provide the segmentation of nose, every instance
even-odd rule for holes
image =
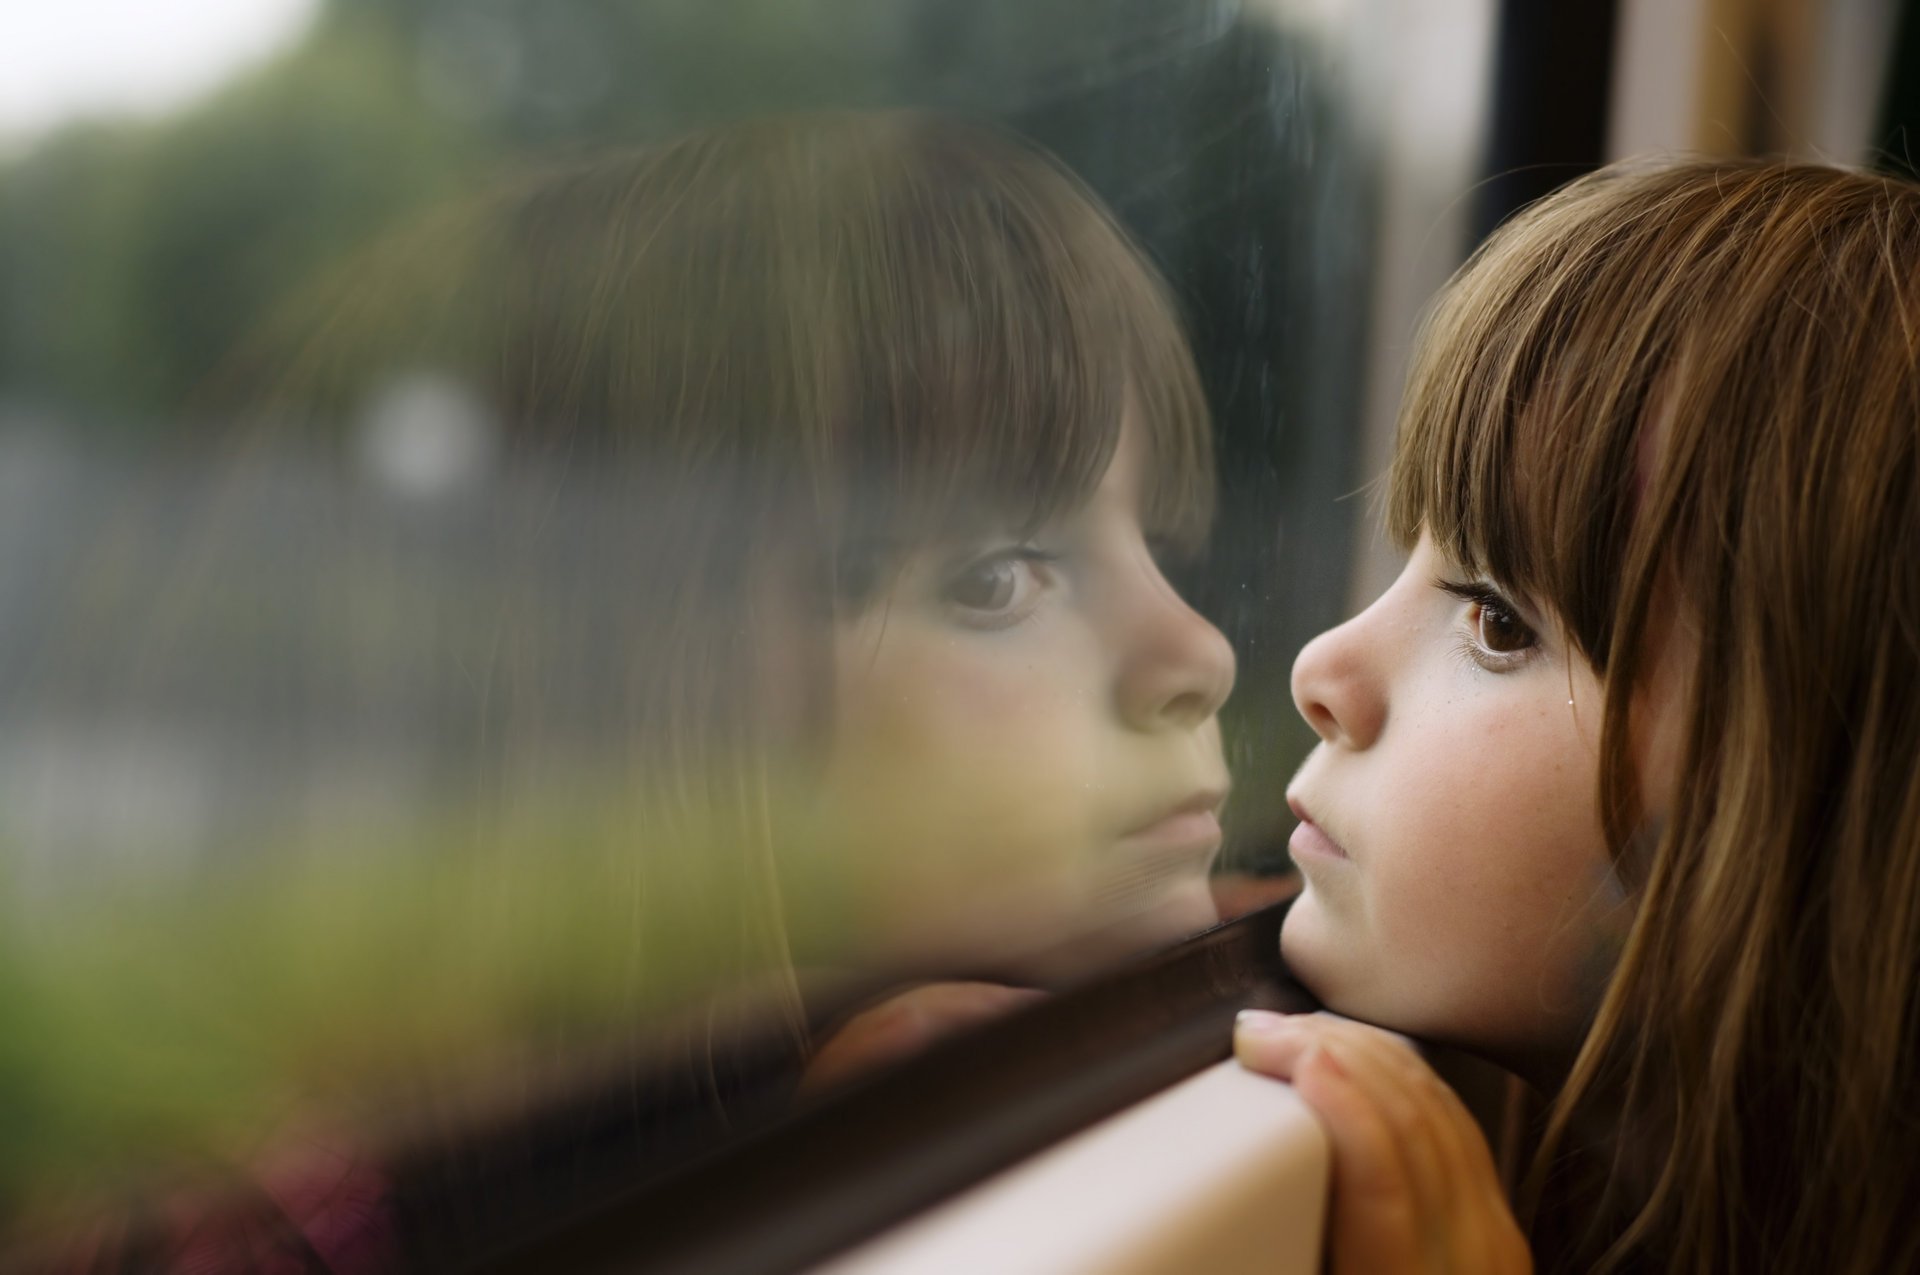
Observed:
[[[1386,721],[1387,701],[1383,686],[1369,659],[1368,626],[1374,611],[1370,610],[1314,638],[1299,653],[1292,668],[1291,689],[1296,708],[1323,742],[1358,750],[1370,746],[1378,737]]]
[[[1218,628],[1192,608],[1155,569],[1151,572],[1154,587],[1148,590],[1123,667],[1118,691],[1122,716],[1136,729],[1196,728],[1215,716],[1231,692],[1236,677],[1236,660],[1231,646]]]

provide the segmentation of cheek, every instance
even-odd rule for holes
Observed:
[[[1091,829],[1091,794],[1099,773],[1093,701],[1040,652],[966,637],[895,632],[877,648],[850,642],[844,653],[822,803],[870,914],[904,933],[949,928],[982,915],[1023,916],[1028,927],[1071,907]]]
[[[1595,751],[1583,719],[1576,718],[1561,695],[1549,705],[1482,704],[1465,710],[1443,699],[1426,715],[1402,712],[1396,737],[1367,760],[1367,771],[1342,775],[1357,860],[1317,874],[1287,925],[1282,946],[1302,976],[1332,1006],[1417,1033],[1489,1047],[1551,1035],[1581,1014],[1582,988],[1591,983],[1592,907],[1611,877],[1595,807]]]
[[[834,758],[870,771],[915,780],[929,797],[971,791],[989,798],[1003,785],[968,782],[971,777],[1029,774],[1035,782],[1079,764],[1090,749],[1090,696],[1058,672],[1061,661],[966,638],[926,637],[904,637],[864,656],[858,645],[842,656],[832,746]]]

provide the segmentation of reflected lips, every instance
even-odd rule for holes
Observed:
[[[1323,829],[1314,822],[1309,811],[1301,801],[1290,796],[1288,800],[1289,809],[1300,821],[1289,841],[1289,849],[1295,859],[1312,858],[1346,860],[1348,856],[1342,847]]]
[[[1125,835],[1124,841],[1170,850],[1210,850],[1218,844],[1223,834],[1217,813],[1225,794],[1221,792],[1205,792],[1196,795],[1146,824]]]

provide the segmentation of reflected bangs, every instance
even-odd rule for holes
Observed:
[[[911,116],[912,144],[892,150],[893,166],[866,174],[880,186],[845,251],[843,331],[876,333],[866,347],[844,351],[845,403],[835,468],[848,477],[842,539],[911,546],[947,536],[992,532],[1025,536],[1087,500],[1113,458],[1125,420],[1134,421],[1144,448],[1142,518],[1149,532],[1178,546],[1197,547],[1212,517],[1213,477],[1208,409],[1168,290],[1119,228],[1101,212],[1093,196],[1044,157],[1009,138]]]
[[[480,228],[453,248],[404,255],[424,297],[454,294],[440,279],[473,280],[447,326],[452,365],[470,369],[512,429],[512,444],[584,472],[663,476],[687,494],[652,511],[667,569],[692,568],[690,541],[729,542],[734,560],[777,548],[791,567],[841,578],[836,558],[861,558],[853,577],[939,539],[990,534],[1024,536],[1086,501],[1106,471],[1129,419],[1143,442],[1142,517],[1149,533],[1175,547],[1198,548],[1211,521],[1214,485],[1209,414],[1168,287],[1090,192],[1042,151],[992,128],[910,112],[827,113],[745,121],[513,181],[470,217]]]

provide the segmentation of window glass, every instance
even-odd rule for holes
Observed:
[[[166,1266],[292,1250],[342,1271],[465,1259],[937,1040],[1275,896],[1286,871],[1284,781],[1309,742],[1287,689],[1294,651],[1340,615],[1369,549],[1367,495],[1417,299],[1458,256],[1454,212],[1479,135],[1487,6],[1322,0],[700,0],[310,0],[143,9],[99,0],[16,16],[0,88],[0,1104],[0,1246]]]

